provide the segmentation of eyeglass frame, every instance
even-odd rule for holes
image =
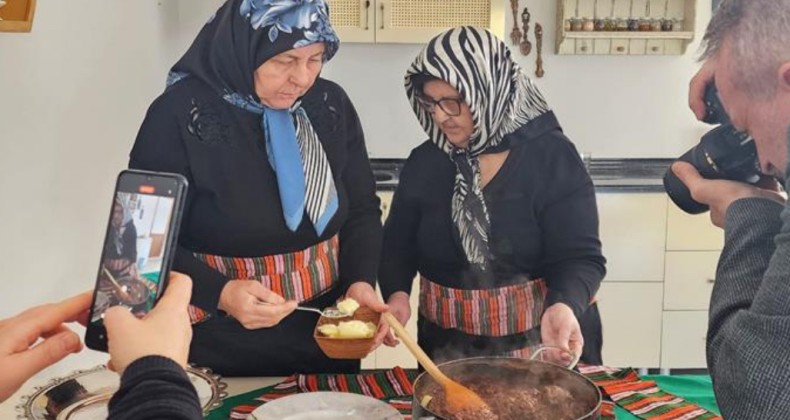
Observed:
[[[447,116],[455,117],[460,116],[463,110],[462,106],[464,102],[462,98],[458,96],[454,97],[443,97],[436,100],[433,99],[424,95],[416,95],[416,100],[421,107],[431,114],[434,113],[437,105]],[[458,112],[456,113],[449,112],[441,103],[445,101],[450,101],[455,103],[458,107]]]

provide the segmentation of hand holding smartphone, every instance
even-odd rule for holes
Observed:
[[[165,288],[175,248],[188,185],[186,179],[182,175],[132,170],[124,170],[118,177],[115,190],[93,297],[85,338],[86,345],[93,350],[107,351],[107,334],[104,324],[104,314],[107,309],[118,306],[125,308],[138,317],[143,317],[151,310]]]

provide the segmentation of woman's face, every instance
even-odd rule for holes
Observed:
[[[111,221],[112,226],[117,228],[120,227],[123,221],[124,212],[121,204],[115,201],[113,208],[112,216]]]
[[[262,103],[272,109],[288,109],[294,104],[296,100],[305,94],[314,83],[322,68],[324,51],[325,47],[323,43],[318,43],[286,51],[269,59],[256,69],[254,75],[255,90]]]
[[[474,121],[469,107],[454,87],[442,80],[432,80],[425,83],[422,98],[418,98],[432,116],[435,122],[440,128],[450,142],[457,148],[466,148],[474,131]]]

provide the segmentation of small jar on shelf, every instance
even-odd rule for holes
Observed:
[[[579,18],[576,17],[569,19],[570,23],[570,31],[581,31],[582,29],[582,20]]]
[[[594,31],[595,27],[593,19],[589,18],[585,18],[583,19],[582,20],[582,31],[589,32],[590,32]]]
[[[602,18],[595,18],[594,23],[594,30],[597,31],[605,31],[606,23],[606,19]]]
[[[638,30],[641,32],[647,32],[651,30],[651,22],[649,18],[643,18],[639,20]]]

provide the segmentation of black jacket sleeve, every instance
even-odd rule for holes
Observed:
[[[379,282],[382,295],[385,301],[394,293],[400,291],[410,294],[412,287],[412,283],[418,268],[418,249],[416,235],[420,216],[419,205],[416,197],[412,196],[412,192],[419,190],[419,182],[412,173],[415,164],[414,157],[414,151],[411,156],[404,165],[399,175],[399,185],[393,197],[388,217],[385,223],[383,247],[379,275]]]
[[[548,307],[555,303],[565,303],[572,309],[577,318],[585,312],[598,289],[605,274],[605,259],[602,254],[598,231],[599,225],[594,185],[579,155],[571,142],[557,131],[557,135],[547,140],[553,144],[544,150],[547,155],[539,160],[545,163],[542,172],[549,181],[545,184],[544,205],[538,217],[542,232],[544,254],[543,261],[544,275],[549,290],[545,305]]]
[[[375,190],[375,182],[368,158],[363,131],[359,118],[350,100],[343,93],[344,101],[343,105],[347,139],[347,161],[342,176],[342,181],[348,194],[349,212],[347,220],[340,230],[339,278],[344,291],[354,282],[364,281],[374,286],[378,272],[381,249],[382,233],[380,202]]]
[[[147,356],[136,361],[129,365],[123,374],[121,380],[121,385],[110,401],[108,420],[142,420],[151,419],[180,420],[197,420],[203,418],[202,411],[196,390],[190,381],[183,368],[170,359],[158,356]]]
[[[166,103],[170,98],[162,96],[151,105],[143,122],[130,155],[129,168],[162,172],[178,173],[186,177],[189,184],[182,220],[189,220],[191,200],[193,195],[194,185],[187,154],[183,142],[177,118]],[[194,257],[191,251],[179,245],[175,253],[172,269],[189,275],[194,281],[191,303],[212,315],[216,314],[220,293],[228,280],[220,273],[212,269]]]

